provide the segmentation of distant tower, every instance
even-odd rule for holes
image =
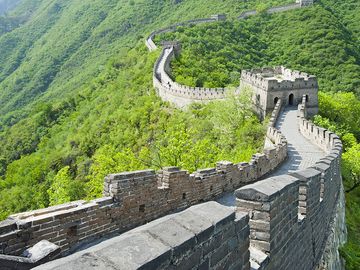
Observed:
[[[314,2],[314,0],[298,0],[295,2],[300,3],[301,6],[308,6],[313,4]]]
[[[318,84],[316,76],[290,69],[281,66],[279,67],[247,70],[243,70],[241,74],[240,88],[250,88],[253,92],[253,102],[258,113],[262,119],[266,116],[265,115],[273,110],[278,100],[281,99],[284,106],[296,106],[301,102],[304,95],[306,96],[307,107],[309,115],[315,115],[318,111]]]

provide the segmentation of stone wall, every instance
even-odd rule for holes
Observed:
[[[266,13],[270,14],[282,12],[300,8],[307,5],[305,5],[298,2],[295,3],[292,3],[290,4],[273,7],[266,10]],[[245,19],[251,16],[257,15],[259,13],[255,10],[251,10],[241,13],[238,17],[238,19]],[[311,4],[306,4],[309,5]]]
[[[104,198],[88,202],[80,201],[15,215],[0,224],[0,245],[3,253],[10,255],[20,255],[24,249],[44,239],[60,246],[63,255],[91,241],[123,232],[162,216],[214,198],[239,186],[244,186],[236,191],[238,216],[242,217],[240,235],[232,230],[238,223],[230,213],[231,219],[220,234],[220,240],[201,225],[208,241],[200,242],[183,240],[184,233],[172,234],[174,216],[166,217],[144,227],[148,231],[152,231],[154,223],[157,229],[150,235],[160,239],[172,236],[171,251],[156,254],[146,253],[147,262],[139,260],[140,265],[155,262],[160,258],[164,266],[182,264],[197,267],[204,263],[211,269],[226,269],[237,262],[244,269],[249,269],[249,262],[257,269],[320,269],[324,265],[338,269],[339,263],[337,250],[331,239],[339,239],[338,244],[345,240],[343,226],[335,225],[343,222],[343,212],[339,206],[343,205],[340,165],[342,146],[341,142],[335,134],[315,126],[303,117],[306,113],[306,105],[299,106],[299,126],[302,133],[329,154],[308,169],[287,175],[277,176],[253,183],[278,165],[286,156],[286,142],[281,133],[272,127],[281,110],[281,101],[278,102],[269,123],[268,136],[277,143],[275,148],[254,156],[250,163],[233,164],[229,162],[219,162],[216,168],[196,171],[193,175],[178,168],[168,168],[156,173],[152,170],[107,175],[104,184]],[[129,260],[119,255],[119,250],[127,250],[139,243],[131,240],[141,228],[109,241],[113,243],[120,239],[119,249],[107,248],[108,253],[120,263],[126,263],[137,258],[135,247]],[[81,257],[81,262],[91,264],[92,258],[89,254],[94,250],[100,250],[97,246],[64,259],[66,261]],[[248,236],[249,232],[245,230],[247,219],[243,212],[249,213],[250,240],[251,248],[244,241]],[[217,204],[213,203],[210,208],[211,214],[205,214],[207,218],[217,217]],[[180,222],[199,221],[193,216],[193,210],[191,214]],[[208,244],[212,246],[208,254],[203,253]],[[233,252],[229,250],[230,246],[240,249]],[[175,255],[174,250],[181,250],[182,254]],[[192,209],[198,209],[202,214],[201,205]]]
[[[206,269],[228,269],[249,270],[249,232],[248,217],[246,213],[239,213],[235,214],[234,209],[220,205],[214,202],[209,202],[192,207],[180,213],[168,216],[145,225],[93,247],[65,258],[35,268],[36,270],[65,269],[129,269]]]
[[[209,88],[191,87],[179,84],[173,81],[169,75],[170,73],[170,62],[175,53],[173,47],[165,46],[160,56],[156,62],[154,69],[153,80],[153,85],[159,95],[163,100],[171,103],[180,108],[186,107],[192,103],[205,103],[214,100],[220,100],[226,98],[229,89],[223,88]],[[226,15],[222,14],[213,15],[209,18],[196,19],[178,23],[162,29],[152,32],[146,39],[145,43],[149,50],[152,51],[157,49],[157,47],[153,40],[156,35],[168,32],[175,31],[177,27],[187,25],[213,22],[226,20]],[[306,82],[296,79],[295,82],[283,83],[280,88],[276,81],[266,81],[266,86],[262,87],[263,82],[258,87],[262,89],[266,87],[273,89],[273,92],[280,91],[277,93],[273,93],[270,100],[273,100],[277,97],[281,96],[283,90],[292,87],[298,89],[306,89],[309,87],[301,87],[311,83],[315,87],[317,87],[317,81],[315,86],[310,76]],[[274,7],[267,10],[267,14],[276,13],[303,7],[309,4],[310,0],[308,1],[303,1],[281,6]],[[267,104],[268,109],[263,109],[259,106],[258,112],[262,119],[266,113],[272,110],[275,104],[266,101],[263,108],[265,108]],[[242,13],[237,19],[244,19],[250,16],[258,14],[256,10],[251,10]],[[302,91],[295,91],[298,99],[300,99],[306,90]],[[316,114],[316,108],[313,113]],[[235,91],[238,92],[239,88]]]
[[[324,262],[325,246],[332,232],[336,231],[333,227],[337,219],[338,206],[344,204],[344,198],[341,194],[342,188],[340,165],[342,146],[340,139],[334,134],[316,126],[302,116],[306,108],[304,104],[299,112],[299,124],[301,133],[327,152],[327,156],[319,161],[310,168],[290,174],[266,179],[240,188],[236,192],[238,210],[248,212],[250,217],[250,245],[267,254],[269,257],[259,262],[259,269],[321,269],[320,265],[334,265],[339,266],[340,262]],[[333,234],[331,239],[344,239],[345,237]],[[346,231],[337,230],[337,234],[346,235]],[[336,252],[338,247],[331,249]],[[342,269],[340,268],[328,268],[332,269]]]
[[[314,0],[299,0],[296,2],[299,2],[301,6],[308,6],[313,4],[314,2]]]
[[[215,14],[217,15],[213,15],[209,18],[204,18],[188,20],[183,22],[177,23],[165,28],[160,29],[153,32],[146,38],[145,44],[149,50],[149,51],[153,51],[157,49],[157,47],[153,40],[155,37],[157,35],[169,32],[175,31],[177,27],[182,26],[192,25],[213,22],[226,20],[226,15],[222,14]]]
[[[299,123],[301,132],[327,152],[327,156],[309,168],[289,174],[269,178],[243,187],[235,191],[237,208],[235,216],[234,209],[211,202],[194,206],[180,213],[164,217],[63,259],[48,263],[35,269],[41,270],[58,269],[107,269],[110,265],[115,269],[238,269],[246,270],[255,269],[273,270],[278,269],[304,270],[315,269],[339,270],[343,268],[336,249],[345,239],[343,207],[344,199],[341,181],[340,164],[342,145],[338,137],[332,133],[311,125],[303,116],[306,111],[305,101],[299,108]],[[186,172],[171,169],[154,179],[152,171],[135,172],[131,174],[118,174],[108,176],[105,188],[116,202],[127,204],[133,213],[131,219],[139,215],[138,210],[146,217],[147,204],[138,206],[137,202],[145,197],[149,197],[150,207],[154,207],[158,198],[156,189],[152,183],[156,180],[162,189],[172,189],[174,195],[166,198],[176,198],[180,201],[195,198],[192,193],[181,193],[180,182],[185,188],[190,184],[182,179]],[[230,171],[228,167],[232,164],[228,163],[221,168],[226,176]],[[281,107],[274,110],[273,117],[279,114]],[[221,192],[221,188],[213,186],[213,190]],[[145,185],[141,191],[135,192],[141,185]],[[211,190],[208,185],[201,190]],[[270,127],[276,122],[271,118]],[[219,179],[212,184],[225,181]],[[179,205],[176,201],[166,202]],[[161,200],[162,208],[167,206]],[[230,179],[238,178],[232,174]]]
[[[175,54],[174,45],[169,47],[164,47],[163,51],[155,64],[153,78],[153,85],[156,90],[158,95],[165,101],[169,101],[177,107],[182,108],[187,106],[192,103],[197,102],[202,103],[207,102],[213,100],[221,100],[226,98],[227,93],[230,89],[222,88],[211,88],[191,87],[187,86],[174,82],[171,78],[169,74],[171,69],[170,67],[170,63]]]
[[[37,266],[53,260],[58,258],[60,254],[60,248],[56,245],[45,240],[38,243],[34,246],[26,250],[23,257],[15,256],[4,255],[0,254],[0,270],[26,270],[31,269]]]
[[[287,142],[283,135],[271,125],[268,129],[267,136],[273,143],[274,147],[266,150],[260,154],[255,154],[249,163],[244,162],[237,164],[225,161],[218,162],[215,168],[199,170],[191,174],[187,171],[175,167],[167,168],[158,172],[148,170],[107,175],[104,182],[104,197],[93,201],[77,201],[66,204],[9,216],[7,220],[0,222],[0,254],[19,256],[26,249],[43,240],[47,240],[61,247],[61,253],[64,255],[72,252],[83,245],[96,239],[123,232],[162,216],[205,201],[213,200],[224,193],[253,182],[275,169],[287,156]],[[275,122],[281,108],[280,101],[271,120]]]

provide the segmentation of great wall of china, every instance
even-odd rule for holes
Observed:
[[[192,174],[177,167],[166,168],[161,171],[146,170],[108,175],[104,180],[104,197],[91,201],[79,201],[14,215],[0,223],[0,269],[108,269],[305,269],[344,269],[337,248],[346,241],[344,198],[340,167],[342,144],[337,135],[314,125],[306,117],[317,112],[317,82],[314,76],[282,69],[285,77],[303,76],[309,87],[293,89],[296,80],[283,80],[291,89],[282,96],[271,95],[266,99],[258,98],[264,112],[272,112],[266,137],[272,144],[260,154],[255,154],[250,162],[235,164],[225,161],[218,162],[215,168],[199,170]],[[218,92],[213,89],[195,89],[177,84],[170,79],[170,60],[176,49],[173,43],[165,47],[154,68],[153,80],[155,88],[163,99],[181,107],[193,102],[224,98],[226,90]],[[150,50],[157,49],[152,37],[167,30],[162,30],[152,33],[146,43]],[[191,22],[211,22],[225,19],[221,14],[208,19],[195,20]],[[169,99],[160,93],[163,87],[173,98]],[[241,76],[252,76],[244,71]]]

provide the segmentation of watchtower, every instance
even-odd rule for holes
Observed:
[[[227,18],[226,14],[214,14],[216,15],[211,15],[211,18],[216,20],[219,21],[225,21]]]
[[[302,100],[304,94],[306,97],[308,114],[313,115],[318,112],[318,84],[316,76],[310,75],[306,73],[294,70],[294,71],[281,66],[277,67],[247,70],[243,70],[241,74],[240,88],[250,87],[253,91],[253,100],[256,110],[262,119],[266,116],[265,115],[273,110],[278,100],[282,99],[284,105],[289,106],[297,106]]]
[[[297,0],[297,3],[300,3],[301,6],[308,6],[313,4],[314,2],[314,0]]]

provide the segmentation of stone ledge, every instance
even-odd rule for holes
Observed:
[[[177,214],[172,214],[154,221],[92,247],[64,258],[42,265],[33,269],[42,270],[56,269],[59,270],[67,269],[71,270],[80,269],[164,269],[179,260],[179,264],[185,258],[185,262],[190,262],[196,266],[207,262],[209,265],[209,260],[200,263],[200,257],[189,257],[195,247],[201,248],[203,243],[211,239],[217,235],[223,235],[224,240],[229,241],[229,246],[233,248],[232,242],[236,236],[235,223],[239,227],[247,228],[248,216],[244,213],[238,214],[235,222],[235,213],[233,208],[223,206],[215,202],[209,202],[203,204],[197,205]],[[218,255],[220,251],[219,247],[225,244],[220,241],[212,241],[211,245],[206,247],[206,250],[215,250],[215,253],[209,253],[209,256]],[[246,241],[243,243],[239,242],[240,247],[248,245]],[[226,248],[224,256],[231,251]],[[245,240],[249,236],[242,235]],[[213,262],[217,260],[214,256]],[[214,231],[218,227],[218,232]]]
[[[282,175],[280,176],[274,177],[263,180],[243,187],[235,191],[235,194],[238,199],[256,201],[268,202],[272,200],[286,190],[292,187],[297,185],[299,181],[298,179],[292,176],[288,175]]]

